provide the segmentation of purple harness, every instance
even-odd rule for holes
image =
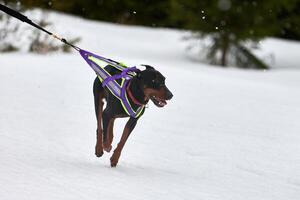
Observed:
[[[101,82],[103,87],[107,87],[112,94],[119,99],[126,113],[132,117],[137,118],[140,116],[145,108],[145,104],[134,110],[131,106],[127,96],[126,89],[129,82],[134,75],[135,77],[135,73],[138,69],[135,67],[131,67],[129,68],[115,61],[99,56],[87,51],[80,49],[79,51],[81,55],[96,73]],[[121,74],[111,75],[103,68],[109,65],[121,71]],[[121,84],[120,84],[115,80],[121,80]]]
[[[125,80],[130,80],[131,78],[132,77],[127,74],[128,72],[132,72],[137,71],[137,68],[135,67],[131,67],[129,68],[125,68],[122,72],[121,74],[117,74],[106,78],[102,83],[103,88],[104,87],[107,86],[109,82],[123,78],[127,79]]]

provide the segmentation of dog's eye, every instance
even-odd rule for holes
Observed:
[[[159,88],[164,86],[164,82],[162,82],[159,80],[153,79],[152,82],[152,87],[156,89],[160,89]]]
[[[160,86],[159,81],[158,83],[156,79],[153,79],[152,82],[152,87],[155,88],[159,88]]]

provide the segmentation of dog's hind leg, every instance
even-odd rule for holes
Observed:
[[[111,163],[111,167],[116,167],[117,164],[123,148],[130,134],[136,125],[138,119],[130,117],[129,121],[126,124],[123,133],[121,137],[121,139],[116,148],[111,158],[110,159]]]
[[[97,157],[101,157],[103,155],[102,138],[103,129],[102,128],[102,118],[103,108],[104,102],[103,104],[104,94],[104,90],[98,77],[96,77],[93,88],[94,98],[95,110],[97,121],[97,132],[96,130],[97,140],[95,150],[95,154]]]

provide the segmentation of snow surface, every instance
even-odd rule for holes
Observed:
[[[153,65],[167,77],[167,84],[175,96],[164,109],[160,109],[150,104],[125,146],[117,168],[110,168],[109,153],[99,159],[94,156],[96,122],[94,114],[92,88],[94,73],[79,55],[58,53],[41,56],[22,53],[0,54],[0,200],[22,199],[27,200],[54,199],[58,200],[131,199],[244,200],[300,200],[300,89],[299,52],[300,44],[273,39],[262,41],[261,50],[255,52],[263,58],[272,53],[275,70],[260,71],[225,69],[194,62],[190,60],[185,52],[185,43],[179,39],[186,33],[181,31],[140,27],[130,27],[84,20],[79,18],[53,13],[48,17],[56,22],[56,29],[65,36],[70,34],[82,37],[80,47],[131,64],[147,63]],[[120,136],[126,120],[116,120],[114,147]]]

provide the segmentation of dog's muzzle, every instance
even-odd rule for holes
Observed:
[[[171,100],[173,97],[173,95],[170,90],[166,87],[165,86],[166,94],[166,100]]]

